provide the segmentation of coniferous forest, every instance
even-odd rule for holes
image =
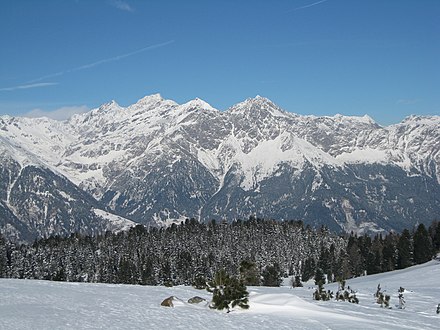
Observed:
[[[336,235],[325,228],[315,229],[303,225],[302,221],[279,222],[252,218],[247,221],[236,221],[232,223],[200,223],[193,219],[165,228],[149,228],[139,225],[127,231],[96,236],[83,236],[75,233],[68,237],[56,236],[38,240],[31,244],[18,244],[9,241],[0,235],[0,277],[82,282],[120,283],[150,285],[199,285],[203,287],[207,281],[213,280],[217,272],[223,270],[230,275],[240,277],[246,285],[280,286],[282,277],[292,276],[297,280],[307,281],[317,276],[333,281],[394,270],[429,261],[440,248],[440,222],[433,222],[428,229],[421,223],[415,230],[376,236]]]

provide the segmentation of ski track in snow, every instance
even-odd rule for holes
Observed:
[[[0,329],[179,329],[356,329],[438,329],[440,324],[440,316],[435,313],[436,307],[440,300],[440,289],[437,282],[440,277],[440,262],[432,261],[425,264],[398,271],[374,275],[348,280],[346,284],[356,291],[360,301],[359,305],[343,302],[317,302],[312,300],[313,285],[292,289],[287,286],[278,288],[256,287],[249,287],[250,297],[250,309],[226,313],[209,309],[206,302],[195,306],[185,302],[190,298],[197,295],[210,301],[210,295],[207,291],[181,286],[171,288],[129,285],[54,282],[32,280],[0,279]],[[382,309],[375,301],[373,295],[379,282],[384,291],[391,296],[391,309]],[[396,309],[397,297],[397,289],[401,286],[405,288],[406,308],[402,310]],[[171,295],[181,299],[174,302],[175,308],[160,307],[160,302]],[[324,287],[336,292],[338,284],[332,283]]]

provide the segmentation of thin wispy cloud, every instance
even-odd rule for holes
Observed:
[[[418,99],[400,99],[396,101],[396,104],[401,105],[413,105],[420,102],[420,100]]]
[[[134,10],[127,2],[120,0],[113,0],[109,3],[114,7],[120,10],[131,12],[134,12]]]
[[[292,9],[287,12],[291,12],[304,9],[312,7],[328,1],[329,0],[320,0],[322,1],[318,1],[307,5],[305,5],[298,7]]]
[[[12,91],[25,89],[38,88],[51,86],[56,85],[58,85],[59,84],[55,82],[35,83],[28,82],[28,83],[16,86],[7,87],[3,88],[0,88],[0,91]]]
[[[151,45],[131,52],[100,60],[87,64],[83,65],[70,69],[47,75],[29,81],[26,83],[30,84],[34,83],[51,78],[58,77],[70,73],[84,70],[88,69],[107,63],[117,61],[147,51],[163,47],[168,45],[174,43],[174,39],[166,42],[158,44]]]

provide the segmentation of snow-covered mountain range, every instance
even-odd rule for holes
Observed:
[[[45,119],[0,116],[0,227],[2,232],[22,238],[29,238],[57,233],[64,234],[77,230],[92,233],[108,229],[120,229],[134,222],[155,225],[162,225],[192,217],[203,221],[245,219],[252,215],[280,220],[301,220],[312,225],[326,225],[332,229],[358,232],[410,228],[418,222],[428,223],[440,217],[440,116],[421,117],[413,116],[396,125],[382,127],[369,117],[350,117],[338,115],[331,117],[302,116],[284,111],[266,98],[258,96],[235,105],[226,111],[218,111],[199,98],[180,105],[157,94],[143,98],[133,105],[122,107],[113,101],[84,114],[79,114],[64,122]]]

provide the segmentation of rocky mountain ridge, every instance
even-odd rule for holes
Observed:
[[[440,116],[421,117],[413,116],[396,125],[382,127],[369,117],[351,117],[339,115],[331,117],[304,116],[284,111],[268,99],[259,96],[245,100],[222,112],[198,98],[181,105],[155,94],[141,99],[133,105],[124,108],[113,101],[87,113],[75,115],[68,121],[61,122],[43,118],[36,119],[0,116],[1,197],[0,210],[16,218],[5,222],[0,214],[0,226],[4,232],[23,231],[17,227],[23,226],[39,236],[72,231],[76,222],[72,215],[70,228],[51,227],[54,217],[44,212],[44,201],[35,216],[50,230],[29,227],[29,215],[21,214],[7,196],[18,189],[17,183],[24,168],[32,167],[70,181],[72,189],[87,195],[84,211],[96,215],[92,210],[99,209],[139,223],[154,225],[164,225],[190,217],[205,221],[212,219],[228,221],[253,215],[280,220],[300,219],[312,225],[325,225],[336,230],[367,232],[411,227],[418,222],[429,222],[440,217]],[[62,215],[61,209],[65,206],[67,214],[76,214],[67,200],[58,210]],[[35,177],[23,184],[35,193]],[[48,185],[43,190],[52,194],[55,187]],[[129,220],[121,220],[125,227]]]

